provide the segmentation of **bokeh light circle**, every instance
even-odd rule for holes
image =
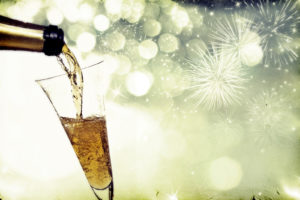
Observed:
[[[107,13],[115,15],[120,13],[121,12],[122,4],[122,0],[106,0],[104,4],[104,6],[106,10]]]
[[[78,36],[76,41],[77,47],[80,51],[84,52],[88,52],[94,49],[94,48],[96,44],[96,40],[95,36],[91,33],[87,32],[84,32],[82,33]]]
[[[98,15],[94,18],[94,28],[95,26],[96,30],[101,31],[102,31],[102,32],[107,30],[109,28],[110,24],[110,22],[108,18],[104,15],[100,15],[102,14]]]
[[[80,5],[79,8],[79,17],[81,21],[85,21],[86,22],[90,21],[93,17],[94,15],[94,11],[90,4],[86,3],[84,3]]]
[[[126,56],[122,55],[118,55],[117,58],[118,59],[120,64],[119,65],[118,70],[117,68],[116,73],[120,75],[124,75],[128,73],[129,73],[130,70],[132,66],[131,60]]]
[[[261,47],[258,43],[251,43],[242,47],[242,48],[240,51],[241,60],[244,65],[251,66],[249,67],[255,66],[261,62],[263,57],[263,51]]]
[[[150,37],[154,37],[158,35],[161,31],[161,27],[162,29],[160,22],[156,21],[158,20],[151,19],[149,20],[148,20],[144,23],[143,30],[146,35]]]
[[[64,18],[64,17],[60,10],[56,8],[52,7],[54,8],[50,8],[47,12],[47,18],[50,24],[55,25],[60,25],[62,22]]]
[[[189,21],[189,17],[187,13],[184,8],[178,6],[174,6],[171,10],[171,17],[176,26],[183,28],[184,27],[188,25]]]
[[[178,39],[174,35],[167,33],[163,34],[159,37],[158,43],[161,51],[166,53],[170,53],[176,51],[179,47],[179,43]]]
[[[126,39],[124,35],[117,31],[115,31],[111,33],[106,35],[105,37],[105,41],[107,45],[110,49],[114,51],[118,51],[124,48],[126,41]]]
[[[210,166],[209,171],[209,176],[211,183],[216,189],[221,190],[229,190],[234,188],[239,185],[240,182],[242,177],[242,169],[239,163],[236,161],[228,157],[222,157],[213,161]]]
[[[139,55],[144,58],[146,59],[150,59],[156,56],[157,52],[158,52],[158,48],[156,43],[151,40],[146,40],[140,43],[138,48],[139,50]]]
[[[153,82],[153,78],[151,74],[140,71],[135,71],[130,73],[129,73],[126,79],[126,87],[129,93],[135,96],[143,96],[147,94],[151,87]]]

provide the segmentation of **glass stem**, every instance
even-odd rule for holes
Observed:
[[[114,194],[114,188],[113,181],[112,181],[109,187],[109,200],[113,200]]]

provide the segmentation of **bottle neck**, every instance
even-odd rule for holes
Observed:
[[[64,35],[63,31],[56,26],[42,26],[34,24],[21,22],[21,21],[14,20],[6,17],[0,16],[0,49],[7,50],[23,50],[28,51],[43,52],[49,56],[54,55],[58,55],[61,53],[64,42]]]
[[[64,31],[56,26],[50,25],[46,27],[43,32],[43,40],[44,38],[43,51],[44,53],[49,56],[54,55],[59,55],[62,51],[62,49],[65,43],[64,42]]]

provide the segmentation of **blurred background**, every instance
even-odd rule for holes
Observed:
[[[106,112],[111,156],[114,178],[116,200],[187,200],[227,199],[240,200],[300,199],[300,162],[299,158],[300,117],[299,34],[300,0],[224,1],[116,0],[0,0],[0,14],[27,22],[57,25],[64,29],[66,42],[78,59],[83,68],[102,61],[100,65],[107,78],[105,86]],[[35,80],[63,73],[55,57],[49,57],[37,53],[0,51],[0,199],[5,200],[68,200],[91,200],[95,199],[73,150],[55,112]]]

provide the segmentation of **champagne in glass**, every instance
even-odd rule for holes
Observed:
[[[92,188],[99,189],[104,189],[108,187],[112,181],[112,172],[109,151],[108,139],[107,134],[106,121],[104,117],[91,117],[83,119],[77,119],[67,118],[61,117],[60,119],[63,126],[65,130],[84,171],[87,178]]]

